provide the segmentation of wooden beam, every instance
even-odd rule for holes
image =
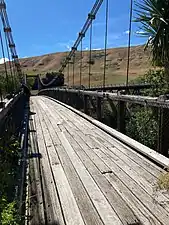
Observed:
[[[164,156],[168,156],[169,154],[169,137],[168,139],[169,131],[169,109],[159,109],[159,124],[158,141],[158,152],[164,155]]]
[[[117,120],[117,128],[119,132],[124,133],[125,133],[125,103],[123,101],[119,101],[118,104]]]
[[[100,122],[102,119],[102,99],[99,97],[97,97],[96,100],[97,105],[96,108],[97,118]]]
[[[84,113],[87,114],[89,113],[88,108],[88,96],[86,95],[84,95]]]
[[[146,106],[150,106],[162,108],[169,108],[169,100],[161,100],[157,97],[142,96],[130,95],[122,95],[114,93],[105,92],[89,91],[80,90],[70,89],[54,88],[53,90],[57,90],[61,92],[65,92],[66,91],[70,93],[77,93],[77,94],[85,96],[86,95],[96,97],[111,99],[111,100],[116,101],[130,102],[130,103],[142,105]],[[45,89],[40,92],[40,93],[44,93],[42,92],[46,90],[50,90],[52,89]]]

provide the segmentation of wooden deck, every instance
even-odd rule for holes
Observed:
[[[169,193],[157,190],[157,182],[158,178],[164,171],[155,164],[102,130],[76,113],[60,104],[47,98],[38,96],[31,98],[31,111],[37,114],[31,116],[30,123],[29,151],[30,155],[29,166],[29,202],[28,219],[27,224],[32,225],[44,224],[71,225],[137,225],[141,224],[148,225],[169,225]]]

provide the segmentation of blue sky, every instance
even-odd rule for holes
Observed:
[[[23,0],[6,0],[7,6],[7,11],[18,53],[20,57],[41,55],[54,52],[67,51],[73,44],[77,37],[78,32],[80,31],[86,19],[89,12],[94,4],[95,0],[49,0],[51,1],[43,0],[31,0],[27,1]],[[128,41],[128,35],[127,33],[129,25],[129,12],[130,0],[116,0],[118,1],[109,0],[110,4],[109,15],[109,24],[108,47],[115,47],[126,46]],[[93,42],[92,47],[95,49],[103,48],[104,44],[105,18],[105,3],[103,3],[95,21],[94,20],[93,37]],[[138,24],[132,23],[132,45],[136,45],[145,43],[145,39],[139,36],[136,32],[139,31]],[[88,33],[84,41],[84,49],[87,49],[89,46]]]

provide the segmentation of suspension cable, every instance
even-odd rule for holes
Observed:
[[[73,46],[72,49],[69,54],[66,58],[64,62],[59,70],[61,73],[64,69],[66,64],[68,63],[69,59],[70,58],[72,57],[74,52],[76,51],[78,46],[79,46],[80,42],[86,33],[90,26],[93,20],[95,19],[96,15],[100,8],[104,0],[96,0],[96,1],[91,11],[88,15],[88,17],[83,27],[80,32],[78,37]]]
[[[106,13],[105,20],[106,18],[105,27],[106,25],[105,32],[105,47],[104,51],[105,49],[104,54],[104,66],[103,81],[103,89],[105,86],[106,73],[106,69],[107,55],[107,49],[108,35],[108,23],[109,9],[109,0],[106,0]]]
[[[91,63],[92,59],[92,36],[93,26],[93,22],[92,20],[90,27],[90,42],[89,57],[89,78],[88,83],[89,81],[88,86],[88,88],[90,88],[91,82],[91,65],[92,61]]]
[[[81,39],[81,55],[80,68],[80,86],[81,88],[82,80],[82,68],[83,60],[82,62],[83,58],[83,42]]]
[[[17,74],[15,66],[15,63],[13,59],[12,60],[12,66],[14,78],[15,86],[15,91],[17,88],[17,81],[18,83],[17,77],[19,77],[15,74]]]
[[[4,45],[3,44],[2,33],[0,29],[0,37],[1,41],[0,39],[1,45],[2,54],[4,61],[4,66],[6,77],[6,83],[5,85],[6,89],[7,94],[9,90],[9,82],[8,84],[9,81],[7,67],[5,57]]]
[[[75,54],[74,52],[73,59],[73,87],[74,89],[74,85],[75,73]]]
[[[6,44],[6,48],[9,61],[8,64],[9,62],[9,67],[11,76],[12,86],[12,92],[15,88],[13,87],[15,86],[14,82],[14,78],[11,64],[11,60],[9,51],[7,38],[6,33],[4,33],[5,37]]]
[[[131,38],[132,24],[132,20],[133,6],[133,0],[131,0],[130,5],[130,13],[129,28],[129,32],[128,47],[128,51],[127,66],[127,75],[126,82],[126,86],[128,86],[129,78],[129,74],[130,60],[130,56],[131,42]]]
[[[69,61],[68,63],[67,66],[68,64],[67,71],[67,77],[68,87],[69,85]]]

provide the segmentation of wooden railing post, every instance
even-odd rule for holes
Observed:
[[[76,96],[75,101],[75,105],[76,109],[80,109],[80,97],[79,93],[75,93],[77,94],[74,96]]]
[[[102,119],[102,106],[101,102],[102,104],[102,99],[99,97],[97,97],[96,100],[96,110],[97,118],[100,122]]]
[[[74,105],[75,93],[71,93],[70,97],[71,99],[71,106],[74,107]]]
[[[117,128],[119,132],[124,133],[125,133],[125,102],[121,101],[118,101],[118,105],[117,108],[118,106],[117,113]]]
[[[88,106],[88,96],[86,95],[84,95],[84,113],[87,114],[89,113]]]
[[[158,152],[164,155],[164,156],[168,156],[169,150],[169,109],[163,108],[159,108],[158,111],[159,125],[158,130],[159,128],[158,133]]]

